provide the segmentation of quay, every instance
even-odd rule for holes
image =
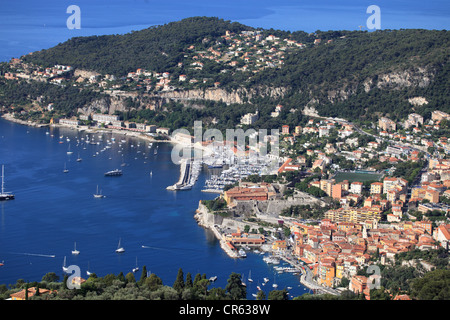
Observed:
[[[294,268],[301,272],[300,283],[304,286],[310,289],[315,291],[316,293],[321,292],[334,295],[341,295],[338,291],[331,288],[325,287],[318,284],[312,279],[312,273],[310,269],[306,266],[305,266],[286,257],[281,255],[277,255],[277,258],[278,257],[289,264]]]
[[[209,193],[213,193],[222,194],[223,192],[223,190],[217,189],[204,189],[200,191],[202,192]]]
[[[178,182],[173,185],[166,188],[168,190],[185,190],[190,189],[191,186],[189,184],[191,176],[191,161],[187,159],[183,159],[181,160],[180,173],[180,177],[178,181]]]

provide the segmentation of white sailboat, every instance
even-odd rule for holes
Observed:
[[[66,266],[66,257],[65,255],[63,264],[62,268],[64,272],[67,272],[69,268],[67,267]]]
[[[248,280],[249,282],[253,282],[253,279],[251,277],[251,269],[249,272]]]
[[[137,256],[136,258],[136,267],[132,269],[133,274],[134,273],[140,270],[139,269],[137,262]]]
[[[66,166],[66,162],[64,165],[64,170],[63,171],[64,173],[68,173],[69,171]]]
[[[90,264],[88,261],[88,270],[86,272],[88,276],[89,276],[93,273],[89,271],[90,269]]]
[[[83,161],[82,160],[82,157],[81,159],[79,152],[78,155],[78,157],[76,161],[79,162]]]
[[[68,148],[67,154],[72,154],[73,153],[70,149],[70,145],[69,143]],[[69,139],[68,141],[70,141]]]
[[[77,255],[81,252],[77,250],[76,247],[76,241],[74,244],[74,250],[72,250],[72,254],[75,255]]]
[[[274,276],[274,284],[273,282],[272,287],[276,288],[279,286],[276,284],[275,277],[275,273]]]
[[[101,193],[101,190],[99,193],[98,184],[97,186],[97,190],[95,194],[94,195],[95,198],[102,198],[106,197]]]
[[[119,241],[117,249],[114,251],[117,253],[121,253],[125,252],[125,250],[122,246],[121,248],[121,239],[119,239]]]

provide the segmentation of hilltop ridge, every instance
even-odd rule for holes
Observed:
[[[61,106],[59,101],[52,101],[63,116],[72,116],[84,109],[96,108],[102,112],[127,112],[127,118],[138,116],[144,120],[153,120],[158,116],[167,119],[169,114],[183,112],[186,119],[203,119],[210,123],[217,122],[222,126],[236,126],[243,115],[258,109],[260,117],[254,125],[258,127],[277,127],[283,122],[291,125],[300,122],[303,114],[314,114],[370,122],[386,115],[396,121],[404,120],[408,113],[415,112],[429,119],[433,110],[450,111],[448,96],[449,81],[448,52],[450,40],[448,31],[410,29],[406,30],[352,31],[317,31],[313,33],[255,28],[213,17],[193,17],[121,35],[76,37],[54,47],[23,56],[20,68],[35,72],[47,70],[56,66],[70,66],[74,71],[65,73],[64,77],[52,75],[39,79],[46,83],[56,83],[62,87],[72,86],[82,89],[86,98],[75,105],[68,102]],[[16,102],[11,84],[4,83],[0,88],[3,92],[1,102],[6,105]],[[40,94],[54,99],[56,89],[40,84]],[[11,74],[19,71],[11,64],[2,64],[0,75]],[[28,94],[25,104],[36,100],[37,94]],[[34,91],[28,83],[21,83],[21,90]],[[278,104],[284,107],[275,118],[273,113]],[[180,127],[191,126],[185,121],[181,121]],[[99,98],[96,91],[107,94]],[[147,108],[156,113],[142,112]],[[188,112],[179,106],[190,107]]]

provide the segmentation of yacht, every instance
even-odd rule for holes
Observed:
[[[106,176],[121,176],[123,174],[122,171],[123,170],[116,169],[114,170],[109,171],[104,174]]]
[[[125,252],[125,250],[122,246],[121,248],[121,239],[119,239],[119,241],[117,249],[114,251],[117,253],[121,253]]]
[[[239,255],[239,257],[245,258],[246,256],[246,252],[242,249],[240,249],[238,253]]]
[[[11,200],[15,198],[14,194],[8,193],[7,194],[4,190],[4,165],[2,165],[2,180],[0,196],[0,201],[5,200]]]

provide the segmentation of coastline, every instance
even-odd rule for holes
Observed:
[[[102,128],[83,126],[74,126],[63,124],[39,124],[31,121],[27,121],[14,118],[10,113],[0,115],[5,120],[23,125],[40,128],[43,127],[52,127],[65,128],[82,132],[84,131],[92,133],[101,132],[105,132],[125,136],[133,137],[154,143],[154,142],[158,142],[178,144],[184,146],[190,146],[190,145],[173,139],[165,140],[159,140],[155,139],[151,136],[138,132],[129,131],[107,128]],[[222,221],[215,221],[222,218],[209,213],[204,205],[203,206],[199,200],[199,206],[194,216],[199,226],[211,230],[219,242],[222,249],[231,259],[238,259],[239,255],[237,251],[232,249],[223,238],[216,226],[222,224]],[[308,280],[309,278],[299,265],[294,264],[292,261],[284,260],[292,266],[297,268],[302,274],[300,280],[301,284],[310,289],[324,289],[320,285],[316,284],[312,279]],[[210,151],[202,147],[201,149],[207,152]],[[191,145],[194,149],[196,146]]]
[[[135,137],[144,140],[154,143],[180,143],[177,141],[175,141],[169,138],[169,140],[159,140],[140,132],[136,132],[107,128],[101,128],[85,126],[80,126],[82,125],[75,126],[63,124],[39,124],[35,122],[22,120],[15,118],[9,113],[6,113],[1,116],[5,120],[24,125],[35,127],[54,127],[71,129],[76,131],[81,132],[85,131],[91,133],[102,132],[106,132],[119,135]]]
[[[141,132],[108,128],[95,127],[76,125],[78,126],[63,124],[41,124],[27,120],[27,121],[18,119],[14,117],[9,113],[5,113],[0,116],[6,120],[23,125],[40,128],[43,127],[54,127],[71,129],[76,131],[81,132],[85,131],[90,133],[105,132],[118,135],[133,137],[153,143],[171,143],[175,145],[179,145],[183,147],[190,147],[194,149],[198,149],[203,151],[202,157],[211,155],[212,151],[205,147],[194,144],[190,144],[180,141],[169,136],[167,136],[168,140],[162,140],[156,139],[148,134]]]
[[[216,226],[220,226],[224,223],[223,218],[210,213],[206,207],[202,204],[200,199],[198,208],[194,216],[199,226],[211,230],[219,242],[221,247],[227,255],[231,258],[239,258],[237,251],[230,248],[224,240],[222,236]],[[331,294],[335,295],[339,293],[329,288],[324,287],[320,285],[313,280],[312,275],[310,270],[308,270],[308,266],[304,266],[291,259],[286,258],[282,255],[277,254],[277,258],[278,257],[287,263],[292,267],[297,269],[301,274],[299,281],[303,286],[311,290],[316,290],[325,292]],[[266,249],[267,252],[272,252],[272,251]]]
[[[223,239],[220,233],[215,226],[216,221],[215,216],[209,213],[207,208],[202,204],[200,199],[199,206],[195,213],[194,218],[197,222],[199,226],[212,231],[219,242],[221,247],[227,255],[231,258],[238,258],[238,253],[232,250]]]

